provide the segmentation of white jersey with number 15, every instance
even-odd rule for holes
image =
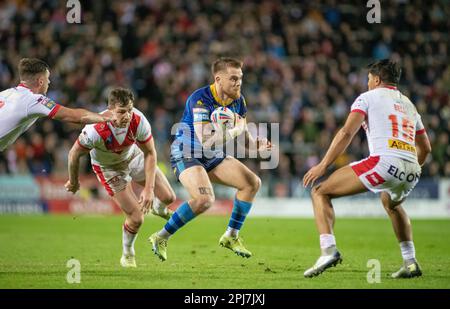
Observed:
[[[368,91],[360,95],[351,106],[351,112],[359,112],[365,116],[365,120],[362,125],[366,132],[370,152],[370,156],[385,155],[398,157],[413,162],[417,162],[417,155],[415,145],[415,136],[419,134],[424,134],[425,130],[421,118],[412,102],[395,87],[383,87]]]

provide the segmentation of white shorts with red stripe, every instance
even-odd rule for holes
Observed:
[[[125,189],[129,182],[134,181],[139,182],[145,180],[144,155],[142,151],[137,147],[130,159],[122,163],[111,166],[102,166],[92,162],[92,167],[98,179],[105,188],[110,196],[114,196],[114,194]]]
[[[391,156],[371,156],[363,160],[351,163],[350,165],[366,188],[375,193],[383,192],[387,192],[393,201],[400,201],[407,197],[419,180],[421,172],[421,166],[416,162],[412,162],[399,158]]]

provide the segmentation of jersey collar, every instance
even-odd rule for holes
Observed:
[[[383,85],[382,88],[387,88],[393,90],[397,90],[397,87],[396,86],[388,85]]]
[[[23,83],[19,83],[17,87],[23,87],[31,91],[31,90],[28,86]]]
[[[210,90],[216,102],[223,106],[226,106],[232,103],[234,100],[230,98],[226,100],[222,100],[218,95],[216,89],[215,84],[211,84],[210,86]]]

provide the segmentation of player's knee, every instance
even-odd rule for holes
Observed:
[[[144,220],[144,214],[141,212],[135,211],[130,218],[129,218],[131,222],[130,223],[133,227],[133,228],[137,229],[143,224]]]
[[[382,193],[381,196],[381,200],[382,204],[385,209],[387,213],[394,212],[397,210],[397,206],[401,203],[392,201],[389,195],[384,193]]]
[[[168,190],[164,195],[161,200],[164,204],[168,205],[172,203],[176,200],[176,196],[173,190]]]
[[[318,185],[313,186],[312,191],[311,189],[311,194],[313,198],[316,197],[320,197],[318,196],[324,195],[323,189],[322,189],[320,184]]]
[[[208,195],[204,195],[206,196],[201,196],[194,199],[193,202],[195,209],[202,211],[204,211],[210,208],[213,204],[215,200],[214,196]]]
[[[326,200],[330,201],[333,197],[321,184],[314,186],[311,191],[311,196],[313,200]],[[312,204],[315,205],[323,205],[320,203],[315,203],[317,204]]]
[[[253,176],[250,183],[252,189],[255,193],[258,192],[261,186],[261,179],[257,175],[253,175]]]
[[[256,194],[259,190],[261,186],[261,180],[256,174],[252,174],[247,178],[247,182],[245,186],[244,185],[244,189],[250,190],[252,193]]]

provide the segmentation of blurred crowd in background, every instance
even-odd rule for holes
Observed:
[[[300,179],[311,166],[319,162],[337,130],[343,123],[355,98],[367,89],[367,65],[377,59],[390,58],[402,64],[403,72],[399,89],[413,101],[422,117],[433,147],[432,156],[423,169],[422,177],[450,177],[450,58],[450,6],[448,1],[381,1],[381,24],[369,24],[366,19],[368,9],[363,1],[359,4],[342,4],[338,1],[261,1],[201,0],[82,1],[81,24],[67,24],[65,1],[0,1],[0,90],[18,85],[17,64],[22,57],[35,57],[45,60],[51,67],[49,97],[68,107],[81,107],[95,111],[106,110],[106,96],[112,88],[118,86],[131,88],[137,96],[135,107],[141,110],[151,122],[159,157],[159,165],[174,183],[169,161],[172,125],[180,120],[187,97],[196,89],[213,82],[209,65],[219,56],[235,56],[244,61],[243,93],[247,101],[249,123],[280,123],[280,161],[276,170],[261,170],[257,160],[245,160],[246,164],[261,176],[269,196],[295,196]],[[0,154],[0,174],[31,173],[37,175],[66,175],[68,151],[82,128],[43,118],[6,151]],[[338,157],[335,168],[368,155],[367,141],[362,129],[344,155]],[[92,173],[87,157],[82,164],[83,173]]]

